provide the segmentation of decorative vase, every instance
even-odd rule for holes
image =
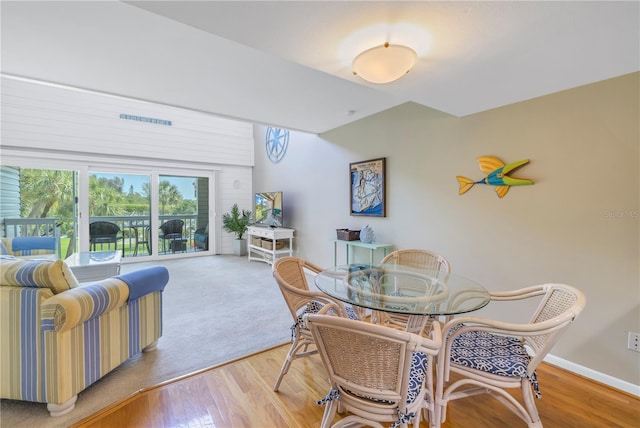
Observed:
[[[370,243],[374,242],[375,238],[375,235],[373,231],[369,226],[370,225],[366,225],[361,229],[360,234],[360,241],[363,243]]]

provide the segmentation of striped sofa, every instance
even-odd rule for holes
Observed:
[[[62,260],[28,260],[12,258],[0,258],[0,379],[0,398],[46,403],[51,416],[61,416],[73,410],[78,394],[129,358],[141,352],[154,349],[162,332],[162,292],[169,279],[167,268],[160,266],[148,267],[93,283],[80,285],[67,265]]]

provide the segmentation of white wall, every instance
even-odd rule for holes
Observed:
[[[80,169],[98,165],[109,168],[137,171],[159,168],[178,174],[189,171],[212,175],[215,202],[212,206],[210,217],[216,226],[212,231],[218,238],[214,244],[218,253],[232,254],[234,235],[221,231],[221,217],[236,201],[241,208],[250,209],[252,201],[251,184],[253,157],[253,144],[252,125],[203,113],[91,92],[2,77],[1,121],[2,133],[0,144],[3,165]],[[121,114],[171,121],[171,126],[119,118]]]
[[[254,191],[283,191],[285,224],[296,229],[295,254],[327,267],[333,263],[333,241],[336,227],[359,229],[367,223],[374,229],[378,241],[395,244],[396,248],[425,248],[445,254],[456,272],[473,279],[491,289],[513,289],[546,282],[572,283],[586,293],[587,308],[552,351],[554,356],[629,384],[637,394],[640,383],[640,354],[626,349],[627,331],[640,331],[639,244],[639,157],[638,100],[640,73],[617,78],[459,119],[415,104],[406,104],[318,136],[292,132],[286,157],[276,165],[267,160],[264,149],[265,127],[255,126],[255,154]],[[380,157],[387,157],[387,218],[350,217],[348,163]],[[480,155],[495,155],[507,163],[529,158],[531,162],[512,175],[534,180],[533,186],[514,187],[500,200],[490,186],[476,185],[466,194],[458,196],[457,174],[478,180],[484,176],[475,160]],[[507,315],[490,306],[483,311],[493,316]]]

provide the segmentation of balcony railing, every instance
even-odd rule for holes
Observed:
[[[146,242],[149,242],[149,248],[154,248],[157,254],[161,254],[179,252],[189,252],[202,251],[194,245],[193,235],[197,227],[195,214],[184,215],[163,215],[159,216],[160,224],[170,220],[181,219],[184,223],[180,245],[169,246],[160,239],[163,233],[159,230],[154,234],[150,229],[150,220],[148,216],[94,216],[90,217],[90,223],[97,221],[105,221],[114,223],[120,226],[123,252],[123,256],[127,257],[136,256],[144,256],[149,255],[148,248]]]
[[[59,236],[58,218],[4,218],[5,230],[5,236],[8,237],[31,236]]]
[[[59,237],[60,233],[59,223],[57,218],[4,218],[4,237],[50,236]],[[58,257],[65,253],[63,251],[60,244],[58,247]]]
[[[163,215],[159,217],[161,224],[169,220],[178,219],[184,221],[184,226],[178,246],[175,242],[170,245],[160,239],[163,233],[159,230],[154,233],[150,230],[150,216],[90,216],[90,222],[105,221],[117,224],[121,230],[118,239],[118,249],[122,249],[124,257],[143,256],[149,255],[149,249],[154,249],[157,254],[180,252],[188,252],[203,251],[195,245],[193,237],[197,227],[195,214]],[[4,218],[4,233],[6,237],[27,236],[57,236],[61,238],[59,249],[59,256],[67,254],[69,245],[74,245],[70,248],[75,248],[73,237],[60,236],[59,219],[55,218]],[[105,243],[103,249],[108,249]],[[100,249],[99,243],[96,249]]]

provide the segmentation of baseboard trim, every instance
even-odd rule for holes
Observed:
[[[640,397],[640,385],[636,385],[626,381],[596,371],[556,356],[548,354],[544,359],[545,362],[562,368],[611,387],[625,392],[635,396]]]

